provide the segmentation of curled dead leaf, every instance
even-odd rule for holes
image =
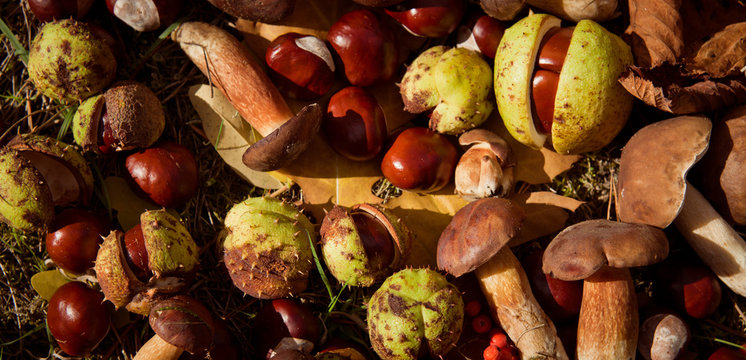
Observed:
[[[625,38],[632,48],[638,66],[643,67],[657,66],[664,62],[677,63],[684,51],[683,24],[679,10],[682,0],[629,0],[629,9],[630,23],[625,32]]]
[[[688,61],[686,67],[691,71],[695,73],[705,73],[715,77],[723,77],[737,75],[742,75],[746,66],[746,22],[731,24],[721,31],[717,33],[709,40],[702,45],[694,57]]]

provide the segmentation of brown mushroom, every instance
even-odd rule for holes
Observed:
[[[630,224],[605,220],[589,220],[570,226],[558,234],[547,247],[544,254],[543,271],[558,279],[569,281],[584,279],[583,294],[578,326],[576,352],[577,359],[616,359],[631,359],[635,357],[638,338],[638,310],[635,290],[628,267],[644,266],[661,261],[668,255],[668,241],[663,231],[655,227],[639,224]]]
[[[193,354],[205,354],[212,347],[213,339],[213,321],[211,312],[200,302],[190,297],[182,295],[177,295],[158,302],[152,306],[149,317],[150,326],[156,334],[142,346],[135,356],[133,360],[174,360],[179,358],[184,351]]]
[[[618,215],[621,221],[657,226],[662,229],[673,223],[700,257],[726,285],[741,296],[746,296],[746,242],[714,209],[703,195],[685,180],[689,168],[701,158],[707,149],[712,125],[708,118],[701,116],[681,116],[649,125],[637,132],[624,147],[620,162]]]
[[[523,209],[509,200],[496,198],[487,198],[470,203],[458,211],[442,233],[438,243],[437,260],[439,268],[457,277],[469,272],[474,271],[487,300],[493,317],[497,319],[521,352],[524,359],[535,357],[558,359],[567,359],[568,357],[552,322],[542,309],[534,297],[526,274],[521,265],[508,246],[508,242],[518,234],[525,215]]]
[[[681,359],[686,352],[686,348],[691,338],[690,330],[682,318],[673,313],[658,313],[647,318],[642,324],[640,328],[640,334],[638,342],[638,348],[640,353],[645,360],[670,360]]]
[[[185,22],[178,26],[171,35],[172,39],[180,44],[181,48],[214,85],[225,95],[238,112],[263,138],[247,149],[243,156],[243,163],[250,168],[259,171],[269,171],[278,169],[293,160],[305,150],[320,128],[322,113],[320,106],[315,103],[305,106],[298,114],[294,116],[284,99],[254,57],[234,36],[215,26],[201,22]]]
[[[471,147],[462,155],[456,167],[454,176],[456,193],[465,199],[470,201],[495,195],[502,197],[507,196],[512,190],[514,183],[513,171],[516,164],[510,145],[503,139],[495,133],[482,129],[473,129],[459,136],[459,145]]]
[[[208,1],[221,10],[233,16],[240,18],[272,23],[280,20],[290,15],[293,11],[295,6],[296,0],[210,0]]]

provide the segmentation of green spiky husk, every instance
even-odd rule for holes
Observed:
[[[54,208],[52,195],[41,173],[35,169],[31,162],[25,159],[18,151],[6,148],[0,150],[0,197],[4,201],[0,201],[0,220],[12,227],[22,231],[33,231],[44,234],[48,229],[54,217]]]
[[[169,275],[176,275],[187,278],[194,273],[199,262],[199,249],[187,230],[178,218],[172,215],[167,211],[162,209],[143,212],[140,217],[143,235],[148,255],[149,267],[156,277],[161,277]]]

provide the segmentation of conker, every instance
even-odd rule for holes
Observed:
[[[182,5],[183,0],[106,0],[107,7],[111,13],[134,29],[141,32],[156,30],[161,27],[172,23],[177,17]]]
[[[386,9],[385,12],[401,23],[404,28],[411,33],[417,36],[436,38],[444,37],[454,31],[459,24],[465,12],[466,4],[463,0],[410,0],[399,5],[393,10]]]
[[[538,250],[529,254],[523,261],[523,265],[535,296],[542,308],[553,321],[557,323],[579,316],[582,299],[582,281],[565,281],[554,278],[542,271],[542,264],[543,250]]]
[[[535,115],[534,119],[537,129],[546,134],[551,133],[557,89],[559,81],[561,69],[569,47],[573,32],[573,28],[554,28],[548,32],[545,36],[540,46],[536,69],[533,76],[532,83],[532,110]]]
[[[311,348],[307,349],[310,351],[320,339],[322,331],[321,325],[319,320],[313,313],[309,307],[296,299],[276,299],[272,300],[263,306],[257,314],[254,320],[254,329],[263,329],[257,332],[255,344],[262,358],[271,350],[272,350],[285,338],[289,338],[302,339]]]
[[[658,283],[661,287],[661,291],[672,303],[678,310],[692,317],[701,319],[711,315],[715,312],[721,301],[722,293],[720,283],[710,269],[700,264],[686,263],[683,259],[669,262],[660,266],[657,273]]]
[[[372,11],[364,9],[350,12],[344,15],[331,26],[327,35],[327,39],[341,59],[346,77],[352,85],[361,86],[366,86],[388,80],[392,77],[398,64],[398,52],[392,33],[378,18]]]
[[[179,144],[168,141],[163,141],[150,148],[132,154],[127,157],[125,164],[130,176],[140,191],[144,192],[149,198],[157,204],[166,207],[182,207],[196,193],[199,182],[199,176],[197,162],[190,150]]]
[[[125,257],[133,272],[138,279],[146,281],[150,274],[150,270],[148,264],[149,262],[147,250],[141,224],[137,224],[126,232],[124,235]]]
[[[472,33],[481,53],[492,59],[494,59],[496,51],[505,30],[505,26],[499,21],[487,15],[481,15],[475,23],[472,29]]]
[[[111,310],[104,302],[104,294],[90,288],[82,282],[73,281],[65,284],[56,290],[49,302],[47,314],[47,326],[62,350],[70,356],[82,356],[91,352],[106,335],[110,326],[110,318]]]
[[[51,259],[57,266],[66,271],[77,274],[83,273],[94,265],[99,246],[103,240],[103,236],[107,235],[111,229],[111,225],[108,219],[101,214],[79,209],[68,209],[57,215],[52,224],[52,231],[46,235],[46,249]]]
[[[94,2],[94,0],[29,0],[28,3],[30,9],[37,18],[43,22],[48,22],[56,19],[73,18],[78,19],[82,18],[87,14]]]
[[[352,212],[351,216],[359,232],[365,251],[368,256],[375,271],[388,267],[393,261],[395,253],[394,244],[387,228],[377,219],[372,215],[366,212]]]
[[[337,152],[350,159],[358,161],[364,161],[374,158],[382,149],[387,133],[387,129],[383,110],[374,96],[362,88],[353,86],[342,89],[332,96],[329,102],[328,108],[324,118],[323,129],[329,143]]]
[[[334,82],[334,74],[335,68],[332,56],[324,41],[314,36],[295,33],[291,32],[281,35],[271,42],[266,52],[265,59],[270,69],[270,74],[278,88],[292,98],[307,100],[318,98],[327,93]]]
[[[432,192],[442,189],[451,181],[458,158],[458,150],[446,136],[425,128],[415,127],[402,131],[397,137],[391,147],[384,156],[381,165],[381,170],[384,176],[394,185],[402,189],[426,192]]]

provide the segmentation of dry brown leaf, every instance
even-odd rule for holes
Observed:
[[[709,40],[702,45],[694,57],[687,64],[687,69],[693,72],[706,73],[713,77],[719,78],[734,75],[742,75],[746,64],[746,21],[734,24],[728,25],[725,29],[717,33]]]
[[[284,182],[289,182],[288,178],[277,172],[261,172],[250,169],[243,164],[242,158],[243,154],[248,147],[261,137],[253,131],[248,123],[243,120],[224,95],[215,88],[208,85],[196,85],[189,88],[189,99],[202,120],[202,128],[215,149],[226,163],[240,176],[257,187],[268,189],[276,189],[281,187]]]
[[[573,212],[585,202],[550,192],[534,192],[527,194],[519,194],[511,197],[511,200],[523,204],[526,212],[526,218],[519,234],[516,238],[511,241],[510,246],[516,246],[558,232],[564,228],[569,215],[568,211]]]
[[[684,51],[683,23],[679,11],[682,1],[678,0],[629,0],[629,10],[630,24],[625,32],[626,41],[631,45],[638,66],[643,67],[656,66],[664,62],[677,63]]]
[[[715,34],[721,31],[727,26],[734,23],[743,22],[746,18],[746,7],[741,0],[720,0],[716,1],[708,0],[687,0],[682,2],[680,12],[684,25],[684,37],[686,49],[684,56],[691,59],[698,51],[701,46]]]
[[[641,68],[633,66],[623,73],[619,81],[631,94],[649,105],[674,114],[686,114],[712,111],[717,109],[746,101],[746,77],[740,75],[717,79],[704,75],[696,75],[684,72],[680,66],[664,64],[654,68]]]

